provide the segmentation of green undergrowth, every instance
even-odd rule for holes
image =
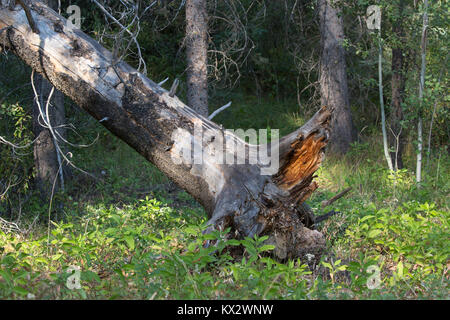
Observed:
[[[318,181],[323,187],[308,201],[318,215],[333,209],[341,212],[320,225],[319,229],[326,235],[328,247],[318,264],[312,266],[301,260],[275,261],[270,255],[273,246],[263,244],[265,238],[225,240],[226,232],[203,235],[206,219],[202,208],[182,190],[169,191],[165,189],[148,191],[141,198],[138,191],[151,181],[156,185],[164,185],[168,183],[160,173],[126,146],[113,139],[94,153],[106,152],[111,148],[121,151],[120,157],[110,152],[111,158],[96,162],[98,170],[108,171],[100,182],[91,182],[90,197],[82,197],[83,193],[73,186],[72,195],[61,195],[53,200],[65,203],[59,218],[54,220],[53,210],[48,218],[48,206],[28,205],[24,210],[39,212],[42,221],[22,232],[0,232],[0,297],[6,299],[321,299],[448,299],[449,220],[448,205],[443,194],[448,188],[448,182],[441,176],[430,179],[418,190],[409,171],[404,170],[393,176],[383,168],[382,162],[358,160],[362,153],[353,154],[351,158],[326,160],[318,174]],[[325,209],[319,204],[347,186],[353,187],[351,193]],[[237,258],[230,252],[237,246],[244,248],[244,254]],[[204,247],[206,241],[220,240],[218,246]],[[441,164],[441,173],[447,173]]]
[[[35,229],[27,235],[0,232],[1,259],[0,264],[0,297],[5,298],[38,299],[261,299],[390,298],[448,298],[447,262],[449,253],[448,244],[448,213],[438,210],[431,205],[413,202],[405,203],[393,211],[384,208],[379,209],[372,203],[353,209],[351,218],[342,234],[333,239],[331,254],[325,254],[320,265],[312,270],[300,260],[281,263],[267,255],[274,247],[264,244],[265,238],[234,240],[224,240],[225,233],[203,234],[205,218],[200,211],[187,208],[176,210],[155,199],[145,198],[132,205],[122,206],[85,206],[85,215],[62,222],[52,222],[48,228]],[[226,248],[240,245],[245,248],[243,259],[233,259]],[[379,286],[371,290],[367,285],[376,274],[368,272],[370,266],[375,266],[379,272]],[[209,240],[221,240],[218,245],[206,248],[202,245]],[[330,222],[328,228],[336,227]]]
[[[406,168],[394,173],[388,171],[382,157],[380,137],[374,134],[353,145],[349,153],[343,158],[326,157],[315,178],[320,186],[308,201],[317,216],[333,210],[340,212],[317,226],[326,238],[328,247],[318,262],[294,260],[276,261],[270,255],[273,247],[264,243],[265,238],[225,240],[225,233],[203,234],[207,218],[202,208],[187,193],[173,185],[161,172],[126,145],[110,134],[95,121],[72,110],[67,116],[79,133],[68,138],[86,144],[97,139],[91,147],[72,150],[72,161],[78,167],[89,172],[91,176],[74,169],[67,179],[65,191],[56,193],[50,202],[28,187],[22,195],[0,202],[0,213],[10,212],[10,216],[2,215],[6,220],[17,222],[19,229],[8,230],[3,222],[0,234],[0,299],[448,299],[449,237],[449,159],[446,150],[435,150],[424,170],[424,182],[419,185],[415,183],[413,158],[405,158]],[[217,121],[227,128],[246,128],[253,125],[247,121],[252,114],[259,128],[283,128],[280,133],[284,135],[302,124],[307,116],[296,113],[295,103],[278,109],[270,107],[278,102],[269,99],[260,103],[251,98],[234,99],[234,105],[217,117]],[[320,203],[348,187],[353,188],[347,195],[325,208]],[[275,114],[271,117],[256,116],[258,110],[267,115],[270,108]],[[219,245],[206,248],[204,243],[217,241]],[[244,252],[237,256],[234,251]]]

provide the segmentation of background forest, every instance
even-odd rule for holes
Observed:
[[[219,246],[220,254],[210,254],[218,248],[202,248],[203,241],[223,238],[223,233],[202,234],[207,219],[203,208],[155,167],[67,98],[63,101],[65,122],[62,149],[67,158],[60,161],[57,171],[63,171],[64,181],[56,177],[46,182],[42,181],[36,161],[36,123],[33,119],[33,94],[31,69],[6,50],[0,54],[0,299],[395,299],[449,299],[449,238],[450,116],[448,86],[449,5],[447,1],[394,0],[390,1],[342,0],[325,2],[337,10],[342,21],[349,108],[353,129],[351,142],[332,145],[316,177],[320,187],[307,202],[317,215],[334,210],[340,212],[321,223],[317,228],[326,235],[327,249],[318,264],[297,260],[277,261],[268,254],[273,248],[261,238],[222,241]],[[231,100],[231,106],[217,115],[213,120],[229,129],[268,128],[280,130],[280,137],[290,133],[307,121],[322,106],[321,81],[323,43],[318,1],[296,0],[208,0],[207,68],[209,114]],[[163,85],[168,90],[175,79],[179,79],[177,95],[183,102],[188,99],[186,55],[186,0],[140,1],[142,7],[153,4],[136,22],[130,0],[61,1],[61,15],[70,17],[64,8],[75,4],[81,8],[81,29],[156,82],[169,78]],[[367,29],[366,12],[369,5],[380,5],[382,16],[380,31]],[[69,288],[66,283],[75,275],[73,265],[80,269],[80,288]],[[322,203],[347,188],[352,188],[348,194],[327,207]],[[99,4],[130,30],[126,33],[100,9]],[[242,258],[231,257],[231,246],[241,246],[245,249]],[[424,13],[429,20],[424,31]],[[422,160],[418,174],[418,153]]]

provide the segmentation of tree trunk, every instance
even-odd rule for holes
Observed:
[[[382,67],[382,47],[381,32],[381,28],[378,31],[378,44],[379,48],[378,63],[378,75],[379,99],[380,105],[381,123],[383,143],[383,148],[386,160],[387,161],[389,170],[392,171],[394,170],[391,157],[389,150],[388,140],[386,128],[386,122],[384,102],[383,86]]]
[[[206,0],[186,0],[186,44],[187,66],[187,105],[203,116],[208,116],[208,94],[207,71],[207,50],[208,46],[207,19],[207,15]]]
[[[42,117],[47,117],[45,107],[51,91],[52,85],[44,78],[40,74],[35,74],[33,79],[34,85],[38,95],[39,104],[35,99],[33,103],[33,132],[36,138],[34,146],[34,161],[36,173],[35,182],[38,189],[44,196],[50,196],[53,184],[55,184],[55,191],[63,186],[64,181],[61,175],[63,171],[60,161],[61,157],[58,157],[54,142],[55,137],[53,137],[49,129],[44,127],[44,123],[46,119],[42,119]],[[50,104],[48,117],[51,124],[59,134],[65,138],[65,130],[57,127],[65,124],[64,95],[59,90],[54,90]],[[47,0],[43,2],[56,10],[58,6],[57,0]],[[57,180],[58,171],[61,176]],[[35,96],[34,90],[30,93]]]
[[[326,244],[321,232],[313,230],[314,216],[300,204],[318,187],[312,179],[322,160],[329,133],[329,124],[332,114],[332,108],[323,107],[302,127],[281,139],[278,145],[275,133],[270,144],[250,145],[233,134],[189,108],[176,97],[141,74],[124,62],[111,66],[112,54],[82,32],[66,25],[66,20],[40,2],[34,1],[30,7],[40,34],[32,33],[23,10],[16,7],[15,12],[0,6],[0,29],[7,28],[0,35],[0,42],[28,64],[36,71],[44,75],[51,83],[74,101],[109,130],[136,150],[203,205],[210,219],[208,231],[231,227],[230,237],[241,237],[259,235],[269,235],[268,242],[276,244],[275,254],[279,259],[301,257],[307,253],[318,255]]]
[[[423,21],[421,43],[421,68],[420,72],[419,95],[419,99],[418,122],[418,147],[416,167],[416,182],[420,183],[422,179],[422,160],[423,138],[422,136],[423,126],[422,110],[423,106],[423,97],[425,84],[426,62],[426,46],[427,42],[428,20],[428,0],[424,0],[424,6]]]
[[[392,48],[392,70],[391,89],[392,93],[391,110],[389,121],[389,126],[391,131],[389,135],[390,139],[389,145],[391,150],[391,159],[393,159],[394,170],[403,169],[403,164],[402,155],[405,143],[404,136],[401,123],[404,119],[402,106],[405,87],[404,65],[403,48]]]
[[[406,66],[403,49],[405,45],[404,40],[404,32],[402,24],[404,1],[400,1],[399,6],[398,18],[393,20],[393,31],[399,44],[392,49],[392,64],[391,68],[392,72],[391,85],[391,92],[392,96],[391,105],[391,110],[389,118],[389,128],[390,126],[389,141],[390,149],[394,150],[391,154],[391,159],[393,159],[394,170],[403,169],[403,164],[402,155],[405,143],[404,134],[402,131],[402,125],[401,123],[404,119],[402,106],[406,80],[405,74],[406,70]]]
[[[59,172],[63,169],[58,160],[57,151],[54,142],[54,138],[49,129],[44,127],[44,122],[42,116],[46,117],[46,104],[49,97],[52,86],[48,81],[39,74],[34,74],[34,85],[38,94],[39,104],[35,101],[33,103],[33,132],[36,138],[34,146],[34,161],[36,172],[35,182],[40,192],[44,195],[48,196],[51,192],[54,183],[56,191],[63,186],[62,180],[57,178]],[[56,89],[51,99],[48,117],[55,133],[57,132],[65,139],[65,130],[57,127],[64,124],[65,120],[64,99],[64,95]]]
[[[321,103],[334,108],[335,112],[332,121],[330,143],[330,150],[334,153],[344,153],[349,149],[350,145],[356,138],[356,134],[351,115],[348,90],[345,58],[345,54],[343,46],[344,35],[342,18],[339,17],[340,11],[331,0],[318,0],[319,8],[321,43],[322,52],[320,70],[320,79]]]

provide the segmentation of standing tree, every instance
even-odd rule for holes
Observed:
[[[201,115],[208,116],[208,93],[207,70],[208,29],[208,22],[206,0],[186,0],[186,44],[187,66],[187,104]]]
[[[390,154],[386,129],[386,120],[384,103],[383,84],[382,68],[383,52],[382,47],[383,49],[383,43],[381,35],[381,20],[376,28],[378,31],[378,74],[379,100],[380,106],[381,122],[383,142],[383,148],[385,157],[388,164],[388,167],[392,172],[393,168],[392,159]],[[381,15],[380,18],[381,19]]]
[[[38,33],[32,32],[25,11],[17,9],[11,10],[0,0],[0,44],[7,47],[37,72],[41,73],[54,85],[109,130],[127,143],[200,202],[204,207],[209,217],[207,232],[231,228],[230,237],[252,237],[256,235],[268,235],[268,242],[275,245],[274,255],[281,258],[303,257],[306,253],[317,255],[325,248],[325,240],[322,234],[314,229],[316,218],[301,205],[318,186],[313,177],[323,159],[324,148],[328,141],[332,108],[323,107],[302,127],[281,139],[278,144],[273,144],[274,135],[270,144],[251,145],[189,108],[176,97],[122,61],[111,64],[114,55],[81,31],[67,24],[65,19],[39,1],[32,1],[30,8]]]
[[[61,127],[65,121],[64,96],[62,92],[55,90],[51,93],[53,87],[45,78],[38,74],[34,74],[33,79],[33,91],[31,92],[34,97],[33,108],[33,132],[36,138],[34,146],[34,161],[36,173],[35,181],[38,189],[43,194],[50,194],[53,184],[56,183],[54,188],[64,188],[63,169],[59,152],[56,145],[60,137],[64,137],[65,130]],[[44,2],[55,11],[58,7],[58,1],[54,0],[45,0]],[[53,127],[51,130],[47,124],[49,124]],[[46,107],[48,101],[48,109]]]
[[[398,4],[398,9],[392,20],[392,29],[394,38],[394,42],[392,50],[392,63],[391,68],[392,72],[391,85],[391,93],[392,97],[391,102],[391,110],[389,118],[389,143],[391,151],[391,159],[393,159],[393,166],[394,170],[403,169],[403,162],[402,155],[405,143],[405,134],[403,131],[402,122],[404,118],[403,107],[404,96],[406,80],[406,72],[407,64],[405,54],[405,50],[406,44],[403,23],[404,18],[405,0],[400,0]]]
[[[33,78],[34,86],[37,94],[33,103],[33,132],[36,138],[34,146],[34,161],[36,173],[35,181],[38,189],[43,194],[50,194],[54,182],[56,189],[64,187],[64,183],[62,161],[56,146],[59,133],[64,138],[64,130],[61,126],[65,123],[64,96],[60,91],[56,90],[50,95],[53,86],[44,78],[38,74],[34,74]],[[50,130],[46,124],[48,121],[54,129]],[[49,108],[46,108],[47,102],[50,98]],[[33,96],[36,93],[32,92]]]
[[[319,8],[321,43],[322,52],[320,70],[320,83],[321,101],[322,105],[327,105],[335,109],[331,127],[330,148],[333,153],[344,153],[349,149],[350,145],[356,138],[356,134],[352,119],[350,107],[345,58],[345,52],[343,46],[344,37],[342,17],[340,15],[340,11],[335,2],[328,0],[318,0]]]
[[[421,182],[422,160],[423,138],[422,134],[423,126],[422,110],[423,104],[423,94],[425,83],[426,61],[426,45],[427,41],[428,19],[428,0],[424,0],[424,6],[423,21],[421,43],[421,67],[420,72],[419,95],[418,130],[418,148],[416,168],[416,182],[419,183]]]

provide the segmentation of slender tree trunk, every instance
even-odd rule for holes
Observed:
[[[402,169],[403,165],[402,155],[405,143],[402,125],[401,123],[404,119],[402,106],[406,79],[406,66],[403,49],[405,45],[404,41],[403,18],[404,1],[400,1],[399,6],[398,19],[393,20],[393,30],[398,42],[400,44],[392,49],[392,64],[391,68],[392,72],[391,85],[392,100],[391,101],[391,112],[389,118],[389,125],[390,129],[389,136],[389,144],[392,151],[391,156],[395,170]]]
[[[422,179],[422,162],[423,140],[423,123],[422,114],[423,94],[425,83],[426,61],[426,46],[427,38],[428,20],[428,16],[427,12],[428,8],[428,0],[425,0],[424,3],[423,26],[422,30],[421,47],[421,70],[420,74],[419,95],[420,106],[419,108],[418,131],[418,150],[416,168],[416,182],[420,183]]]
[[[387,161],[389,170],[393,171],[393,166],[391,157],[389,152],[389,148],[387,139],[386,124],[385,110],[384,103],[383,89],[382,72],[382,47],[381,34],[381,30],[379,30],[379,35],[378,39],[379,45],[378,70],[379,76],[379,98],[380,104],[381,122],[383,141],[383,147],[386,160]]]
[[[403,161],[402,156],[405,143],[402,125],[401,123],[404,118],[402,105],[405,86],[405,80],[403,66],[404,62],[403,51],[401,48],[394,48],[392,51],[392,70],[391,89],[392,93],[391,112],[389,118],[389,125],[390,129],[389,140],[390,149],[395,151],[391,151],[391,158],[393,160],[394,170],[403,169]]]
[[[36,0],[30,7],[40,34],[32,33],[23,10],[11,10],[0,6],[0,29],[7,28],[0,35],[0,42],[47,79],[109,130],[136,150],[203,205],[209,217],[207,232],[231,227],[230,237],[252,237],[256,235],[269,235],[267,242],[275,244],[275,254],[279,259],[301,257],[311,253],[318,257],[325,246],[324,236],[314,228],[315,218],[302,204],[318,186],[313,180],[314,174],[323,159],[325,146],[328,141],[330,120],[332,116],[332,108],[323,107],[301,128],[277,141],[273,131],[271,144],[250,145],[234,134],[195,112],[165,90],[124,62],[111,66],[112,54],[82,32],[67,26],[66,20]]]
[[[350,145],[356,138],[356,134],[352,119],[349,100],[345,56],[343,45],[344,36],[342,19],[339,15],[340,11],[331,0],[318,0],[319,10],[322,54],[321,58],[320,77],[321,104],[335,108],[334,116],[332,122],[332,130],[330,140],[330,148],[333,153],[344,153],[349,149]]]
[[[186,0],[186,43],[187,65],[187,97],[188,105],[200,114],[204,116],[208,116],[208,94],[207,71],[208,23],[206,0]]]
[[[51,192],[53,184],[55,183],[55,190],[64,187],[63,169],[61,159],[55,146],[55,140],[60,138],[54,137],[51,132],[44,124],[47,120],[47,115],[51,124],[59,134],[65,137],[65,130],[57,127],[65,124],[64,95],[60,91],[55,90],[52,95],[48,116],[46,113],[46,104],[53,86],[44,78],[40,74],[35,74],[33,78],[34,85],[37,92],[38,102],[35,97],[33,101],[33,132],[36,138],[34,146],[34,161],[36,173],[35,180],[36,185],[41,194],[48,196]],[[44,3],[56,11],[59,3],[55,0],[46,0]],[[30,93],[35,96],[34,90]]]
[[[61,163],[61,157],[58,157],[58,152],[55,146],[55,139],[48,128],[45,128],[44,122],[48,119],[42,119],[47,117],[46,106],[52,86],[48,81],[39,74],[34,74],[34,85],[38,94],[39,104],[35,99],[33,103],[33,132],[36,138],[34,146],[34,161],[36,173],[35,179],[36,185],[40,192],[44,195],[50,195],[54,182],[56,191],[64,185],[64,181],[61,177],[62,168]],[[58,132],[63,137],[65,137],[65,130],[57,127],[65,123],[64,96],[60,91],[55,90],[50,101],[50,107],[48,111],[48,117],[53,128],[54,132]]]

